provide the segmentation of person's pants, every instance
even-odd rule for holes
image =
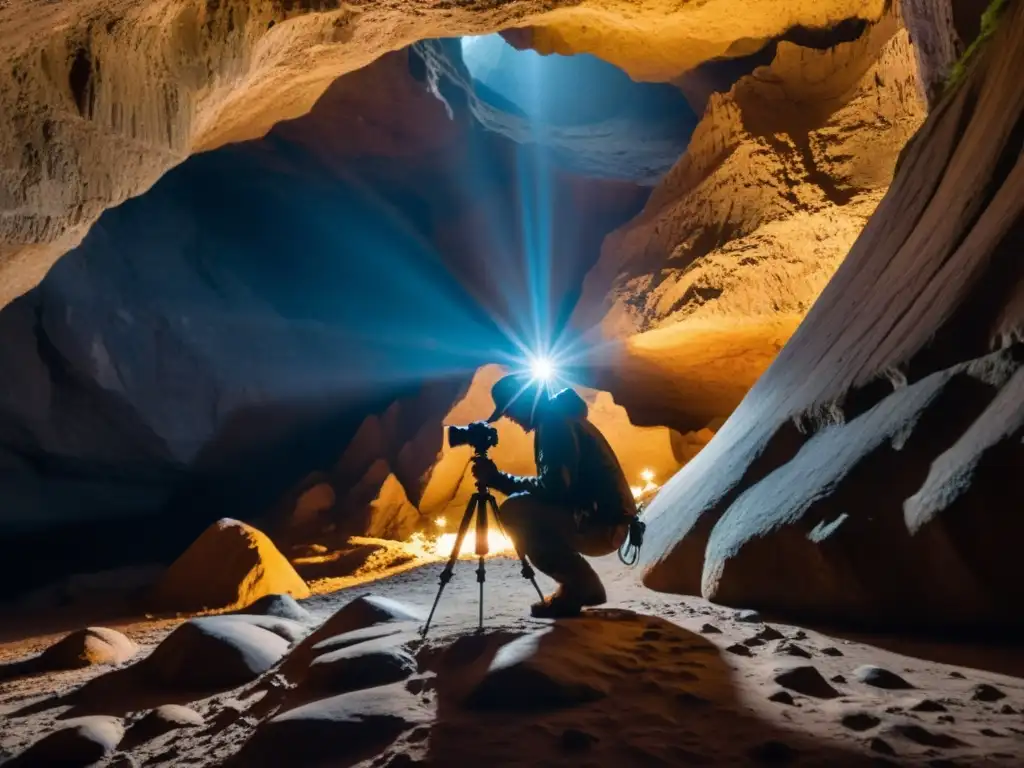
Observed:
[[[527,493],[512,495],[500,506],[499,517],[508,534],[537,570],[546,574],[561,585],[562,595],[583,605],[597,605],[606,601],[605,589],[593,568],[581,555],[596,557],[607,555],[617,550],[625,539],[628,525],[585,525],[579,530],[571,508],[543,501]]]

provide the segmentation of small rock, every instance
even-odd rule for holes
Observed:
[[[1009,735],[1007,734],[998,732],[992,729],[988,728],[984,728],[979,732],[983,735],[988,737],[1005,738]]]
[[[801,665],[777,672],[773,679],[779,685],[799,693],[817,698],[830,699],[835,698],[840,695],[821,675],[816,668],[810,665]]]
[[[844,675],[838,674],[830,678],[831,682],[839,684],[846,684],[847,680]]]
[[[109,756],[116,748],[124,736],[124,727],[119,719],[106,716],[89,716],[66,721],[61,728],[48,734],[32,745],[25,752],[4,765],[12,768],[24,766],[89,766]]]
[[[746,610],[737,611],[734,615],[736,621],[748,623],[759,623],[762,621],[760,613],[755,610],[748,609]]]
[[[941,748],[949,748],[965,746],[964,742],[948,734],[932,732],[917,724],[901,724],[893,727],[892,731],[922,746]]]
[[[270,594],[262,597],[243,609],[233,613],[240,614],[271,616],[302,622],[311,621],[312,615],[296,601],[290,594]]]
[[[775,653],[778,655],[785,655],[802,658],[811,658],[810,652],[795,643],[788,641],[782,641],[776,646]]]
[[[841,650],[833,646],[828,646],[821,649],[820,651],[823,655],[835,657],[839,657],[844,655]]]
[[[756,762],[776,765],[790,763],[799,755],[798,751],[787,744],[777,740],[770,740],[754,747],[748,751],[748,755]]]
[[[794,640],[804,640],[808,637],[806,632],[802,630],[797,630],[799,631],[795,632],[792,638]]]
[[[943,714],[945,715],[940,715],[936,718],[938,722],[950,724],[954,723],[955,719],[953,715]]]
[[[45,650],[38,658],[38,667],[46,671],[57,670],[76,669],[94,665],[116,665],[125,662],[137,653],[138,647],[134,642],[120,632],[104,627],[88,627],[69,634]]]
[[[153,739],[173,730],[184,728],[200,727],[205,724],[204,718],[198,713],[188,707],[172,704],[168,704],[156,708],[142,718],[129,729],[127,738],[134,746]]]
[[[750,649],[745,645],[737,643],[726,647],[726,651],[737,655],[750,657],[752,655]]]
[[[721,630],[709,623],[704,623],[701,627],[699,631],[705,634],[714,634],[721,633]]]
[[[774,628],[766,625],[755,637],[763,641],[771,641],[783,639],[783,634]]]
[[[873,751],[886,755],[893,756],[897,754],[894,748],[886,741],[878,737],[873,737],[869,744],[869,748]]]
[[[874,728],[880,724],[881,720],[877,717],[868,713],[861,712],[845,714],[841,720],[841,724],[848,729],[861,732]]]
[[[560,738],[561,747],[566,751],[577,752],[588,750],[594,742],[598,741],[597,737],[587,732],[574,728],[570,728],[563,731]]]
[[[943,712],[947,711],[946,707],[940,703],[936,701],[928,699],[923,699],[910,707],[910,711],[921,712]]]
[[[994,702],[1005,698],[1006,694],[999,689],[991,685],[982,683],[975,686],[972,693],[972,699],[976,701],[989,702]]]
[[[957,671],[952,671],[948,673],[950,678],[959,679],[966,679],[964,675]]]
[[[417,663],[405,650],[385,639],[363,643],[320,655],[311,662],[306,684],[319,690],[327,690],[338,693],[379,686],[404,680],[417,671]]]
[[[746,639],[742,643],[748,647],[757,647],[765,645],[765,641],[757,637],[754,637]]]
[[[792,695],[788,691],[780,690],[768,697],[769,701],[790,705],[794,705],[795,701]]]
[[[872,665],[864,665],[857,668],[854,672],[855,679],[862,683],[889,690],[910,689],[914,687],[900,676],[886,669]]]
[[[1008,704],[1004,704],[1000,710],[1000,714],[1007,714],[1009,715],[1016,714],[1016,710]]]

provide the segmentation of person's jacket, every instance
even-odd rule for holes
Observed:
[[[587,404],[573,389],[564,389],[537,407],[534,449],[538,474],[530,478],[502,473],[494,489],[506,495],[527,492],[542,500],[567,506],[584,513],[591,523],[618,524],[637,514],[636,504],[630,487],[616,456],[604,436],[587,419]]]

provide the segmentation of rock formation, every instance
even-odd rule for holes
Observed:
[[[60,254],[76,243],[103,210],[145,190],[162,174],[194,152],[261,136],[277,122],[305,114],[335,79],[422,38],[482,34],[513,26],[526,29],[518,36],[543,51],[592,52],[641,79],[668,80],[708,58],[741,54],[796,24],[819,27],[850,17],[878,18],[885,0],[807,0],[779,6],[770,0],[716,0],[693,7],[663,0],[645,5],[643,14],[628,0],[594,0],[585,4],[532,0],[512,6],[496,2],[467,8],[426,0],[395,4],[373,2],[356,7],[335,2],[257,3],[241,0],[198,6],[177,0],[142,7],[98,6],[80,0],[47,6],[16,0],[0,8],[0,51],[10,67],[0,82],[0,113],[13,116],[0,127],[0,165],[6,169],[0,237],[0,305],[31,288]]]
[[[285,594],[300,598],[309,596],[309,589],[290,564],[262,532],[236,520],[222,519],[207,529],[169,568],[155,588],[149,602],[154,610],[184,612],[212,609],[241,609],[267,595]]]
[[[1024,221],[1021,137],[1024,133],[1024,95],[1018,80],[1024,61],[1024,3],[1009,3],[991,40],[973,60],[964,84],[942,100],[904,152],[889,193],[799,329],[708,446],[667,485],[650,509],[646,582],[658,589],[702,594],[709,599],[863,623],[978,626],[1019,625],[1020,581],[1017,577],[1020,492],[1011,479],[1020,460],[1021,261],[1018,257]]]
[[[836,269],[888,187],[898,154],[923,119],[913,49],[896,15],[866,28],[859,38],[822,51],[780,41],[773,62],[740,79],[727,94],[713,94],[686,153],[657,187],[640,215],[606,239],[599,262],[588,275],[574,319],[576,326],[598,332],[602,338],[626,339],[624,360],[617,357],[604,383],[642,423],[666,424],[686,432],[728,414],[774,357]]]

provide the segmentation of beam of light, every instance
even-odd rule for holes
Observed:
[[[553,362],[545,356],[540,356],[533,359],[530,364],[531,374],[534,379],[546,385],[555,376],[555,367]]]

